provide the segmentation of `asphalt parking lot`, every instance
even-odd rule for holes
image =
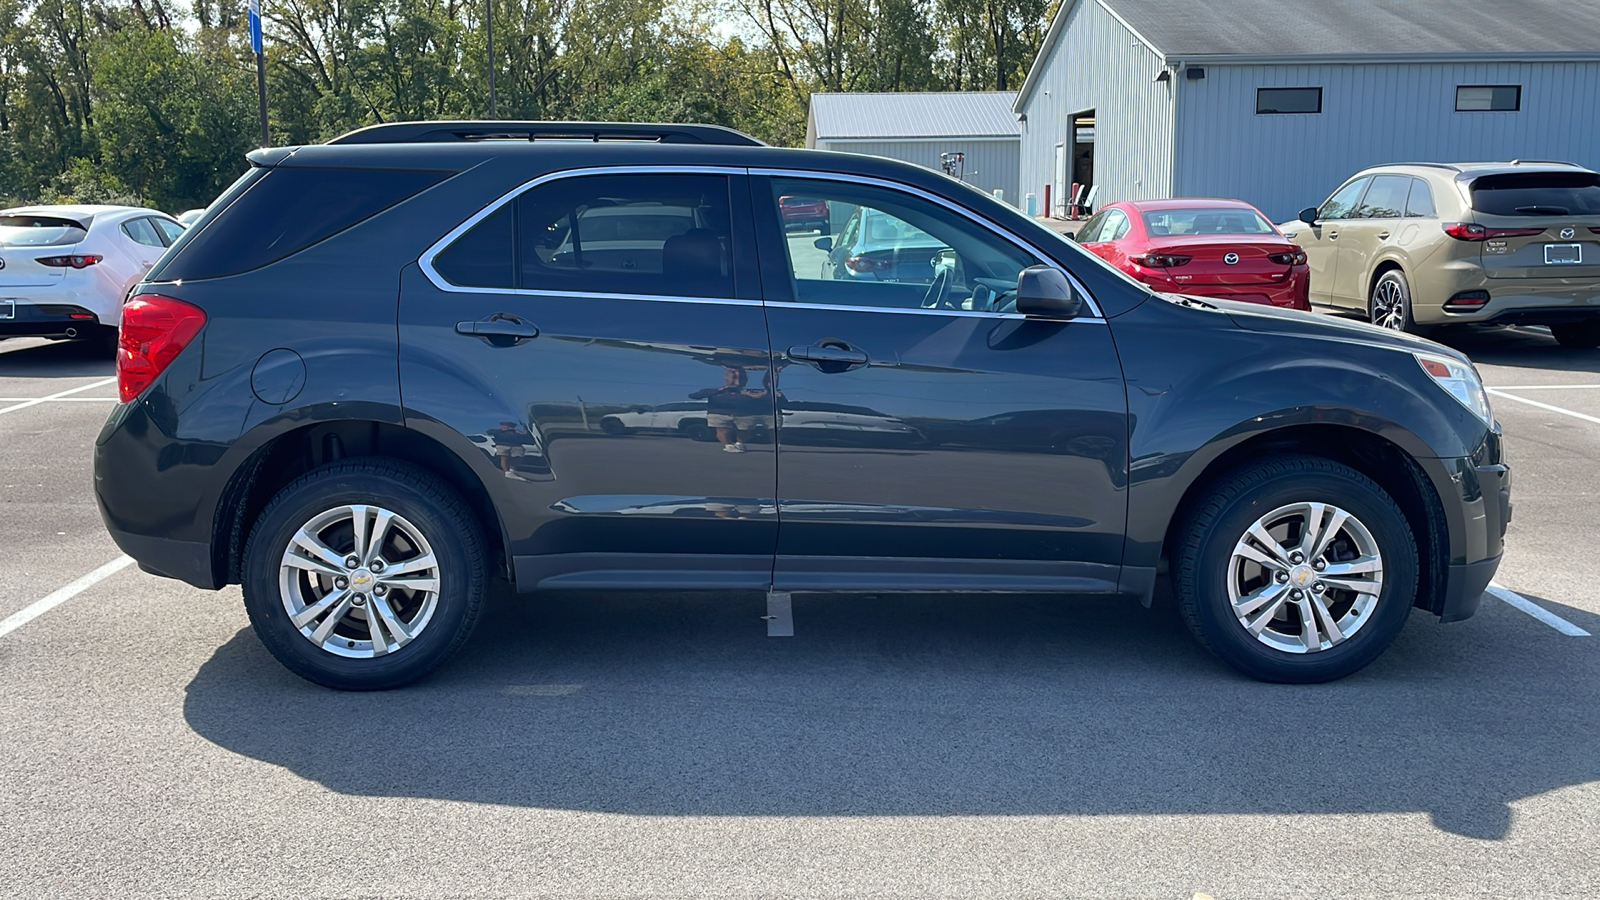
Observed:
[[[1600,352],[1564,351],[1537,329],[1448,336],[1478,362],[1507,435],[1517,506],[1495,595],[1469,621],[1444,627],[1419,612],[1383,659],[1345,682],[1309,687],[1266,686],[1235,675],[1198,648],[1170,611],[1046,598],[797,598],[795,639],[766,639],[759,595],[500,596],[465,652],[423,685],[389,694],[339,694],[304,683],[275,664],[249,630],[236,587],[210,594],[128,567],[101,527],[90,488],[90,449],[116,394],[110,364],[74,346],[25,339],[0,343],[0,896],[1113,897],[1593,896],[1600,872],[1594,837],[1600,829],[1600,528]]]

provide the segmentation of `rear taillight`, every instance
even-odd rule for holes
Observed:
[[[1490,294],[1483,290],[1471,290],[1455,293],[1443,306],[1444,310],[1451,312],[1473,312],[1481,309],[1490,301]]]
[[[35,259],[39,263],[49,267],[82,269],[100,263],[104,258],[99,255],[65,255],[39,258]]]
[[[865,256],[852,256],[845,259],[845,265],[854,272],[875,272],[889,270],[893,264],[892,260],[888,259]]]
[[[1168,268],[1181,266],[1190,262],[1192,257],[1183,255],[1169,254],[1156,254],[1153,253],[1135,257],[1130,260],[1135,264],[1147,268]]]
[[[1275,264],[1288,266],[1305,265],[1307,262],[1307,255],[1302,251],[1297,250],[1293,251],[1273,254],[1269,255],[1268,259]]]
[[[1593,233],[1600,234],[1600,227],[1590,227],[1589,230]]]
[[[139,294],[122,306],[116,369],[121,402],[131,401],[152,384],[197,334],[206,321],[205,313],[195,306],[173,298],[152,294]]]
[[[1498,238],[1535,236],[1544,233],[1544,228],[1505,228],[1491,229],[1479,224],[1469,223],[1444,223],[1443,229],[1447,235],[1458,240],[1473,242],[1480,242]]]

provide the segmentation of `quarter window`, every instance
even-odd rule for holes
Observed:
[[[627,175],[591,176],[563,179],[535,187],[499,208],[441,251],[433,260],[434,270],[449,283],[462,287],[509,288],[577,293],[732,298],[731,221],[727,178],[719,175]]]
[[[165,243],[170,246],[173,243],[184,233],[185,229],[176,222],[166,219],[157,218],[152,220],[165,239]]]
[[[1456,88],[1456,112],[1506,111],[1520,111],[1521,85],[1463,85]]]
[[[1322,112],[1322,87],[1304,87],[1302,88],[1258,88],[1257,93],[1256,113],[1260,115],[1277,114],[1314,114]]]
[[[1423,218],[1431,218],[1436,216],[1437,212],[1433,200],[1430,187],[1424,179],[1414,178],[1407,202],[1406,217]]]
[[[804,234],[784,234],[794,298],[798,302],[882,308],[935,308],[948,310],[997,311],[1023,269],[1040,262],[1032,255],[960,213],[897,191],[848,183],[773,179],[773,204],[783,195],[814,197],[827,201],[837,215],[848,209],[856,224],[833,238]]]

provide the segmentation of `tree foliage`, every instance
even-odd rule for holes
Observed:
[[[806,106],[813,91],[1016,89],[1048,23],[1045,0],[556,0],[263,0],[270,129],[274,144],[316,143],[365,124],[431,118],[481,118],[489,114],[485,13],[493,14],[496,111],[502,118],[704,122],[738,128],[777,145],[803,141]],[[206,204],[242,171],[245,153],[259,142],[254,63],[246,33],[244,0],[43,0],[0,0],[0,201],[142,202],[174,211]]]

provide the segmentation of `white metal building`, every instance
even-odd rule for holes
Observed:
[[[1023,121],[1022,194],[1035,194],[1040,215],[1048,186],[1052,214],[1061,215],[1072,183],[1097,184],[1096,206],[1119,200],[1193,196],[1237,198],[1253,203],[1279,222],[1320,201],[1357,169],[1388,162],[1547,159],[1600,167],[1600,0],[1064,0],[1013,108]]]
[[[1016,204],[1018,191],[1021,126],[1013,109],[1017,92],[928,92],[920,93],[812,93],[807,122],[806,147],[873,155],[908,161],[940,172],[948,159],[951,175],[988,193],[1000,188],[1006,201]],[[959,160],[947,155],[960,154]]]

